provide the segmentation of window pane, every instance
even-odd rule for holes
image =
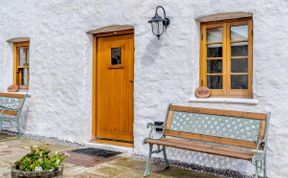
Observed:
[[[24,70],[23,68],[23,75],[22,84],[26,86],[28,86],[29,82],[29,69],[25,68]]]
[[[248,72],[248,59],[246,58],[242,58],[244,59],[231,59],[231,72]]]
[[[207,48],[207,57],[222,57],[222,45],[220,44],[211,44],[213,45],[208,45]]]
[[[207,87],[211,89],[222,89],[222,76],[207,76]]]
[[[26,65],[25,64],[25,59],[26,57],[25,52],[25,48],[18,48],[19,58],[19,64],[17,65],[22,66]]]
[[[248,38],[248,27],[247,25],[243,25],[241,26],[237,26],[231,27],[231,41],[247,40]]]
[[[244,43],[232,43],[231,46],[231,56],[248,56],[248,43],[246,42],[242,42]]]
[[[207,42],[222,42],[222,38],[223,30],[222,28],[215,28],[217,29],[213,29],[207,30]]]
[[[121,58],[121,48],[111,48],[111,64],[114,65],[120,64],[122,63]]]
[[[26,48],[27,57],[26,62],[27,60],[27,64],[28,66],[30,62],[29,59],[29,48]]]
[[[248,75],[232,75],[231,78],[231,89],[248,89]]]
[[[20,79],[19,77],[19,83],[17,84],[27,86],[29,85],[29,69],[27,68],[20,68],[19,71],[19,75]]]
[[[222,60],[207,60],[207,73],[222,73]]]

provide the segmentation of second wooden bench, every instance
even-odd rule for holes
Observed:
[[[148,125],[151,129],[149,136],[145,141],[145,143],[149,144],[149,153],[144,174],[144,176],[148,176],[150,173],[150,161],[152,154],[163,152],[164,159],[167,166],[169,166],[169,162],[167,158],[166,147],[170,147],[222,156],[246,160],[251,161],[254,166],[255,164],[255,177],[258,178],[259,174],[263,172],[265,178],[266,178],[266,163],[267,139],[270,113],[258,113],[224,110],[192,107],[184,106],[170,105],[168,110],[165,124],[162,125],[163,131],[163,136],[159,139],[154,139],[152,136],[152,130],[159,126],[149,123]],[[156,149],[152,146],[157,146]]]

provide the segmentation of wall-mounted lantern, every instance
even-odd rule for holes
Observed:
[[[164,8],[161,6],[157,6],[156,9],[154,17],[152,17],[152,19],[147,22],[151,24],[152,32],[152,33],[158,37],[159,40],[160,38],[160,36],[165,32],[167,28],[170,23],[170,19],[166,17],[166,13]],[[164,17],[159,16],[158,11],[159,8],[162,9]]]

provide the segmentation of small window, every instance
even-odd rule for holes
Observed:
[[[114,65],[118,65],[122,63],[121,56],[121,47],[117,48],[111,48],[111,64]]]
[[[110,48],[110,62],[108,64],[108,68],[111,69],[124,69],[123,48],[124,50],[123,46],[111,45]]]
[[[29,72],[29,62],[30,64],[29,57],[29,42],[20,42],[18,43],[14,43],[14,84],[19,86],[19,89],[24,89],[24,90],[29,88],[29,77],[30,79]]]
[[[252,29],[252,18],[245,18],[243,19],[228,20],[216,22],[206,22],[201,24],[201,68],[200,85],[209,87],[212,92],[212,96],[237,97],[252,97]]]

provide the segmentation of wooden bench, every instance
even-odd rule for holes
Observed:
[[[19,136],[20,135],[22,134],[21,129],[21,115],[22,111],[27,95],[19,94],[4,93],[0,93],[0,130],[2,130],[2,128],[11,128],[16,126],[18,131]]]
[[[152,134],[153,130],[158,126],[150,123],[146,126],[151,128],[149,137],[145,139],[144,143],[149,144],[149,154],[146,165],[144,176],[148,176],[150,173],[150,161],[152,154],[163,152],[165,163],[168,168],[169,162],[166,153],[166,147],[188,150],[205,153],[251,161],[254,166],[255,164],[255,177],[258,177],[262,172],[266,178],[266,163],[267,141],[268,129],[270,113],[265,114],[261,113],[244,112],[236,111],[214,109],[190,107],[184,106],[170,105],[167,112],[166,121],[161,127],[163,128],[163,136],[159,139],[153,139]]]

